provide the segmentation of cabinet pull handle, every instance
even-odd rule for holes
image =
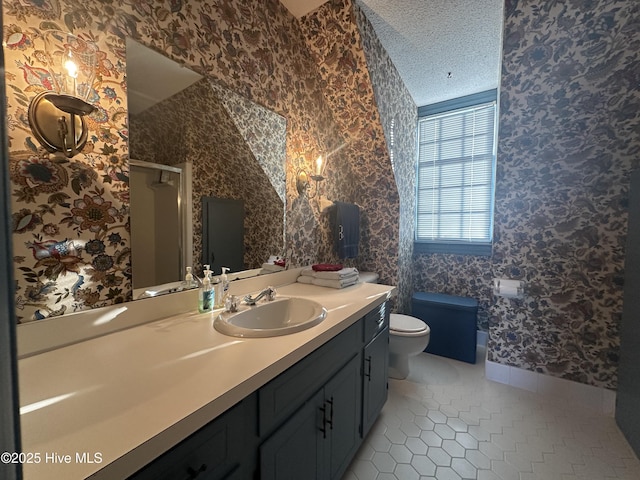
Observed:
[[[369,383],[371,380],[371,372],[372,356],[368,356],[364,361],[368,363],[367,367],[367,371],[365,374],[365,375],[368,379]]]
[[[322,411],[323,417],[322,422],[322,426],[320,429],[323,434],[323,439],[327,439],[327,424],[329,425],[329,429],[333,431],[333,395],[330,399],[323,402],[323,406],[318,408]],[[328,413],[329,417],[327,419],[327,405],[328,403],[330,408]]]
[[[320,429],[323,434],[323,439],[326,439],[327,431],[326,426],[327,422],[326,413],[326,403],[323,403],[323,406],[318,408],[322,411],[322,426]]]
[[[194,468],[190,467],[187,468],[187,472],[189,475],[186,480],[192,480],[196,478],[202,473],[207,470],[207,466],[206,464],[202,464],[199,468],[199,469],[195,470]]]

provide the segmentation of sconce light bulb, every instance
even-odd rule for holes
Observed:
[[[78,67],[74,61],[70,60],[66,60],[65,64],[64,62],[64,67],[67,71],[69,76],[75,79],[78,75]]]
[[[323,172],[323,169],[324,161],[322,156],[319,156],[316,161],[316,175],[318,176],[322,176]]]

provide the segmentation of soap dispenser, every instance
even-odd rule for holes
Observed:
[[[191,272],[192,268],[190,267],[186,267],[185,284],[186,289],[190,289],[194,287],[194,280],[193,275]]]
[[[212,311],[214,307],[215,297],[215,291],[211,281],[211,274],[210,265],[205,265],[204,276],[202,283],[202,285],[199,290],[198,301],[198,309],[200,313],[203,313]]]
[[[227,273],[230,269],[227,267],[221,267],[222,273],[220,279],[220,286],[221,292],[220,296],[222,305],[223,307],[228,294],[229,286],[229,282],[228,278]]]

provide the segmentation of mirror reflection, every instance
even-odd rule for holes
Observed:
[[[160,293],[168,293],[175,288],[176,279],[183,278],[186,267],[191,265],[191,220],[186,215],[186,207],[189,201],[185,194],[186,189],[185,181],[191,181],[189,165],[183,164],[175,167],[130,159],[130,224],[132,252],[132,262],[136,267],[132,282],[134,300],[143,296],[154,296]],[[189,237],[185,234],[188,229]]]
[[[27,122],[15,122],[11,134],[9,169],[11,184],[13,249],[16,285],[16,315],[19,323],[42,320],[88,309],[126,302],[135,297],[132,290],[184,279],[186,265],[191,265],[195,274],[200,276],[203,263],[211,263],[216,275],[222,265],[238,270],[260,272],[264,261],[284,251],[284,226],[286,119],[136,43],[129,41],[126,52],[127,82],[115,62],[104,64],[112,68],[94,92],[97,110],[86,119],[91,133],[84,151],[70,159],[50,154],[38,145]],[[25,81],[12,86],[11,115],[22,119],[33,93],[47,91],[46,72],[39,56],[14,48],[5,62],[19,66],[12,75]],[[130,159],[146,168],[154,164],[156,169],[146,181],[155,193],[181,183],[184,195],[161,204],[153,228],[130,219],[130,205],[135,216],[137,193],[134,179],[130,189],[130,174],[135,175]],[[235,258],[210,243],[234,223],[241,225],[240,255]],[[203,202],[232,201],[242,204],[241,219],[217,218],[202,208]],[[172,235],[179,246],[166,246],[165,252],[146,259],[152,240],[157,246]],[[153,57],[163,59],[161,70],[152,73],[144,60]],[[172,85],[173,91],[158,98],[151,87]],[[171,277],[144,277],[171,265]],[[178,88],[173,79],[177,70],[188,81]],[[181,217],[170,225],[168,207]],[[179,169],[182,180],[171,179],[171,169]],[[40,37],[34,36],[34,49],[42,48]],[[135,90],[151,98],[133,98]],[[140,225],[145,236],[134,238]],[[35,69],[43,75],[21,74]],[[143,215],[150,217],[148,207],[142,207]],[[131,97],[126,109],[124,96]],[[136,76],[143,84],[136,88]],[[133,86],[125,91],[128,82]]]
[[[205,264],[209,264],[216,275],[224,265],[234,272],[253,270],[259,273],[270,257],[281,255],[284,249],[284,223],[286,119],[247,100],[139,43],[128,39],[127,44],[127,72],[130,156],[133,160],[131,202],[132,260],[134,299],[138,290],[183,279],[186,266],[193,265],[197,275]],[[180,178],[170,180],[170,173],[162,167],[175,169],[188,184],[180,195]],[[140,173],[146,163],[145,176]]]

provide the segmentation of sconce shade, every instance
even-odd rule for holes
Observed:
[[[313,166],[313,173],[309,174],[303,169],[299,169],[296,175],[296,185],[299,196],[306,195],[310,199],[316,197],[319,193],[320,182],[321,182],[325,179],[324,175],[324,171],[326,164],[326,157],[322,156],[318,156]],[[315,193],[310,193],[311,185],[310,179],[315,182]],[[305,157],[300,157],[303,162]]]
[[[50,152],[63,152],[68,158],[80,152],[86,143],[88,135],[86,124],[82,117],[94,111],[95,107],[86,101],[92,93],[97,63],[97,46],[70,33],[56,30],[48,30],[43,35],[45,49],[44,64],[50,75],[52,90],[41,92],[29,104],[28,117],[32,132],[40,144]]]
[[[314,172],[311,178],[316,181],[320,181],[324,180],[324,171],[326,164],[326,158],[321,155],[316,159],[314,167]]]
[[[97,47],[91,42],[86,41],[70,33],[54,30],[44,32],[45,49],[55,93],[64,96],[75,98],[86,102],[91,93],[97,65]]]

